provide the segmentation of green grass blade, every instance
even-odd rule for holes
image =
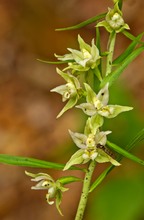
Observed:
[[[92,192],[104,179],[108,174],[109,172],[113,170],[113,168],[116,168],[114,167],[116,166],[112,165],[110,166],[104,171],[100,175],[94,182],[91,186],[90,189],[89,193],[90,192]],[[140,141],[144,140],[144,129],[142,129],[129,143],[126,147],[125,150],[129,151],[137,145]],[[121,162],[120,161],[122,160],[123,156],[121,155],[119,155],[117,159],[117,161]]]
[[[63,164],[56,163],[40,160],[32,158],[23,157],[17,156],[13,156],[4,154],[0,154],[0,163],[12,165],[21,166],[29,167],[42,168],[46,168],[59,170],[63,170],[63,169],[65,165]],[[75,167],[71,167],[73,171],[74,170],[80,170],[80,168]]]
[[[142,33],[138,35],[135,39],[135,40],[132,41],[132,42],[124,52],[113,61],[113,65],[116,65],[121,64],[121,63],[128,55],[132,53],[132,52],[139,43],[140,40],[144,34],[144,33]]]
[[[140,47],[136,49],[128,56],[128,57],[124,59],[120,66],[114,71],[104,78],[100,85],[100,87],[104,87],[106,83],[110,82],[109,83],[109,87],[110,86],[114,83],[115,79],[116,81],[117,79],[124,70],[138,55],[144,51],[144,47]]]
[[[107,141],[107,145],[113,150],[125,157],[134,161],[141,164],[142,165],[144,165],[144,161],[135,156],[124,149],[113,143],[109,141]]]
[[[56,29],[56,31],[62,31],[73,30],[78,29],[90,24],[95,22],[105,17],[106,13],[102,13],[104,14],[101,14],[97,16],[95,16],[85,21],[73,26],[69,27]]]

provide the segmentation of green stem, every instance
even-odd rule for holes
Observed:
[[[85,176],[84,181],[82,192],[79,204],[76,215],[75,220],[82,220],[83,218],[84,213],[86,206],[88,198],[89,191],[90,187],[91,180],[94,169],[95,169],[96,161],[91,161],[90,165],[89,166]]]
[[[116,37],[116,33],[114,32],[113,31],[110,35],[109,44],[108,54],[107,58],[106,67],[106,76],[110,74],[112,70],[112,63],[114,50]]]

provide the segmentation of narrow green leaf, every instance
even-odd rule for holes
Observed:
[[[39,168],[47,168],[59,170],[63,170],[63,169],[65,165],[63,164],[56,163],[40,160],[32,158],[23,157],[17,156],[13,156],[4,154],[0,154],[0,163],[13,165],[20,166],[32,167]],[[81,170],[81,169],[76,167],[72,167],[69,169],[76,170]]]
[[[128,55],[132,53],[132,52],[139,42],[139,41],[142,37],[144,34],[144,33],[142,33],[138,35],[135,39],[135,40],[132,41],[132,42],[124,52],[113,61],[113,65],[116,65],[121,64],[121,63]]]
[[[123,0],[119,0],[119,1],[118,5],[120,10],[122,10],[122,6]]]
[[[70,61],[47,61],[39,59],[36,60],[39,61],[43,63],[50,64],[57,64],[55,65],[60,64],[64,64],[70,62],[74,62],[69,60]]]
[[[62,177],[57,180],[64,185],[67,184],[74,182],[83,181],[83,180],[77,177],[73,176],[64,176],[66,177]]]
[[[140,142],[144,140],[144,127],[130,142],[126,147],[125,149],[128,151],[129,151]]]
[[[89,193],[93,191],[104,179],[113,168],[116,168],[114,167],[116,166],[112,165],[110,166],[100,174],[100,175],[92,184],[90,188]]]
[[[102,13],[104,14],[101,14],[97,16],[95,16],[85,21],[73,26],[65,28],[61,28],[55,30],[58,31],[73,30],[78,29],[90,24],[95,22],[105,17],[106,13]]]
[[[122,32],[127,38],[128,38],[133,41],[136,40],[136,37],[129,32],[125,30]],[[138,39],[138,43],[144,45],[144,42],[139,40]],[[143,35],[144,33],[144,32],[142,33]]]
[[[107,141],[107,145],[113,150],[127,158],[128,158],[136,162],[142,164],[140,165],[144,165],[144,161],[135,156],[124,149],[113,143],[109,141]]]
[[[138,55],[144,51],[144,47],[140,47],[136,49],[128,56],[128,57],[124,59],[120,66],[114,71],[104,78],[100,85],[101,89],[103,87],[109,82],[109,86],[110,86],[114,83],[115,79],[116,81],[117,79],[124,70]]]
[[[116,166],[112,165],[110,166],[104,171],[100,175],[94,182],[91,186],[89,192],[92,192],[104,179],[108,174],[109,172],[113,170],[113,168],[116,168],[114,167]],[[130,142],[125,148],[125,150],[129,151],[137,145],[140,141],[144,140],[144,129],[142,129]],[[117,161],[119,161],[120,162],[123,157],[122,155],[119,155],[117,159]]]

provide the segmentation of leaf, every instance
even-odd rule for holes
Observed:
[[[142,164],[140,165],[144,165],[144,161],[135,156],[124,149],[113,143],[107,140],[107,145],[112,149],[118,153],[124,156],[125,157],[130,159],[136,162]]]
[[[126,37],[133,41],[136,40],[136,37],[129,32],[125,30],[124,29],[123,33]],[[140,44],[144,45],[144,42],[139,40],[137,42]],[[140,34],[144,34],[144,32],[142,33]]]
[[[108,83],[109,83],[109,86],[111,86],[114,82],[120,75],[129,64],[142,52],[144,51],[144,47],[140,47],[136,49],[130,54],[130,55],[126,57],[118,68],[114,71],[104,78],[100,85],[101,88],[104,87],[105,84]]]
[[[116,166],[112,165],[110,166],[104,171],[100,175],[93,183],[90,188],[89,192],[92,192],[104,179],[108,174],[109,172],[113,170],[113,168],[116,168],[114,167]],[[129,151],[137,145],[140,141],[144,140],[144,129],[142,129],[130,142],[126,147],[125,150]],[[119,155],[117,159],[117,161],[119,161],[120,162],[123,157],[122,155]]]
[[[70,62],[74,62],[72,61],[47,61],[39,59],[36,60],[39,61],[43,63],[50,64],[57,64],[55,65],[60,64],[64,64]]]
[[[133,138],[135,139],[132,139],[128,145],[127,145],[125,149],[128,151],[129,151],[136,145],[140,142],[144,140],[144,129],[143,129]]]
[[[121,63],[129,54],[131,54],[134,49],[139,42],[139,41],[142,37],[144,34],[144,33],[139,34],[136,38],[135,36],[135,38],[125,51],[113,61],[113,65],[117,65]]]
[[[122,5],[123,1],[121,0],[119,0],[118,5],[120,10],[122,10]]]
[[[65,165],[63,164],[56,163],[40,160],[32,158],[23,157],[17,156],[13,156],[4,154],[0,154],[0,163],[13,165],[20,166],[32,167],[39,168],[47,168],[59,170],[63,170],[63,169]],[[80,170],[80,168],[74,167],[69,168],[73,170],[77,169]]]
[[[83,180],[77,177],[73,176],[64,176],[66,177],[62,177],[57,180],[64,185],[67,184],[74,182],[83,181]]]
[[[73,26],[65,28],[61,28],[55,30],[58,31],[73,30],[78,29],[90,24],[95,22],[105,17],[106,13],[102,13],[104,14],[101,14],[97,16],[95,16],[85,21]]]

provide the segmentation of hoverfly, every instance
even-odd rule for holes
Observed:
[[[107,147],[100,144],[97,144],[96,148],[97,146],[97,148],[102,150],[103,151],[111,157],[114,158],[115,156],[113,152],[114,151],[112,151],[108,148]]]

